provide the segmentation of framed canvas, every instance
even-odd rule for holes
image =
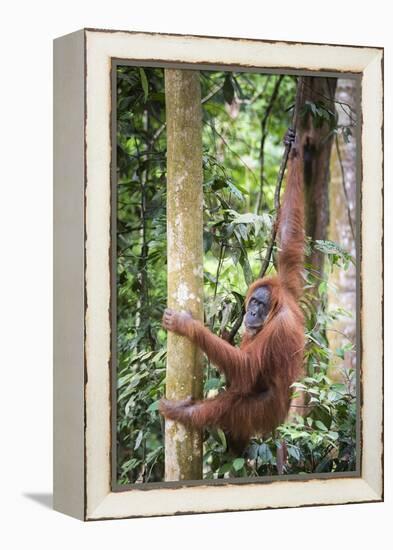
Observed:
[[[54,483],[54,509],[83,520],[91,520],[382,501],[383,493],[383,48],[84,29],[54,41]],[[234,444],[235,429],[244,435],[246,424],[258,421],[259,405],[271,389],[262,384],[255,414],[237,404],[224,416],[222,403],[208,419],[204,402],[228,396],[236,384],[224,368],[225,379],[213,366],[224,347],[233,365],[239,334],[247,288],[258,275],[278,273],[282,285],[291,261],[286,253],[285,227],[303,241],[303,229],[290,221],[301,200],[284,194],[279,217],[281,185],[296,164],[296,150],[301,153],[306,219],[306,257],[299,272],[304,289],[300,307],[306,336],[302,375],[288,380],[280,398],[291,390],[291,406],[278,419],[275,399],[269,406],[274,422],[259,433],[249,432],[241,448]],[[173,333],[173,310],[161,317],[167,302],[175,310],[192,310],[194,332]],[[272,365],[286,365],[295,353],[280,354],[292,342],[293,327],[273,347]],[[206,344],[203,320],[226,344]],[[211,359],[204,367],[196,342]],[[250,296],[246,300],[247,315],[254,315]],[[256,333],[271,319],[268,313]],[[285,125],[297,131],[285,133]]]

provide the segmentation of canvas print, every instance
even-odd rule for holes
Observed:
[[[307,476],[352,474],[359,469],[359,361],[358,240],[359,122],[359,79],[344,76],[269,74],[248,70],[184,69],[119,63],[114,68],[112,104],[114,156],[112,170],[114,299],[113,304],[113,483],[119,489],[173,481],[236,482]]]

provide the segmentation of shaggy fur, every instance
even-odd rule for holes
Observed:
[[[263,286],[269,288],[271,306],[268,316],[258,333],[246,332],[238,349],[211,332],[188,313],[166,310],[163,319],[163,327],[187,337],[202,349],[209,358],[226,377],[227,389],[214,398],[197,401],[190,399],[182,401],[161,400],[159,410],[166,418],[178,421],[189,427],[200,429],[206,426],[219,427],[227,433],[231,449],[238,453],[244,450],[251,436],[268,434],[287,418],[290,402],[290,386],[300,376],[303,360],[304,336],[304,319],[298,303],[302,288],[302,273],[304,257],[304,223],[303,188],[301,174],[301,161],[294,147],[290,156],[287,177],[287,182],[278,222],[278,234],[280,251],[278,257],[278,275],[257,280],[249,287],[246,297],[246,307],[255,289]]]

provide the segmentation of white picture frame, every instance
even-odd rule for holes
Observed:
[[[379,501],[383,499],[383,222],[383,48],[278,42],[256,40],[84,29],[54,40],[54,154],[55,218],[54,253],[55,257],[54,402],[54,506],[56,510],[84,520],[149,516]],[[242,483],[211,484],[207,482],[146,488],[133,487],[123,491],[112,491],[111,449],[112,433],[111,410],[111,229],[111,69],[113,59],[179,66],[241,67],[290,73],[327,75],[340,73],[358,75],[361,80],[361,184],[360,222],[361,244],[360,272],[361,380],[360,417],[361,463],[359,475],[301,480],[295,479],[258,483],[252,480]]]

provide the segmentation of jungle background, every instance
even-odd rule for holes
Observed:
[[[311,136],[304,149],[305,169],[306,258],[302,304],[306,317],[305,377],[293,386],[294,402],[288,421],[267,438],[253,438],[244,456],[234,457],[227,453],[224,433],[220,430],[206,430],[204,436],[203,475],[205,479],[351,471],[356,468],[356,245],[356,84],[355,80],[305,76],[303,102],[300,116],[303,129]],[[166,333],[161,326],[161,317],[166,304],[166,145],[164,69],[118,66],[117,83],[117,452],[117,480],[120,485],[164,480],[164,425],[157,409],[159,400],[165,393]],[[267,273],[274,272],[275,244],[272,238],[277,205],[277,176],[283,153],[283,138],[292,121],[297,79],[292,76],[237,72],[202,71],[200,75],[202,92],[204,199],[204,263],[205,325],[218,334],[225,334],[236,344],[240,339],[242,308],[246,289],[266,265]],[[203,394],[209,398],[225,388],[225,381],[214,367],[206,362]],[[308,405],[306,411],[298,404],[305,396]],[[271,244],[274,252],[264,265]]]

